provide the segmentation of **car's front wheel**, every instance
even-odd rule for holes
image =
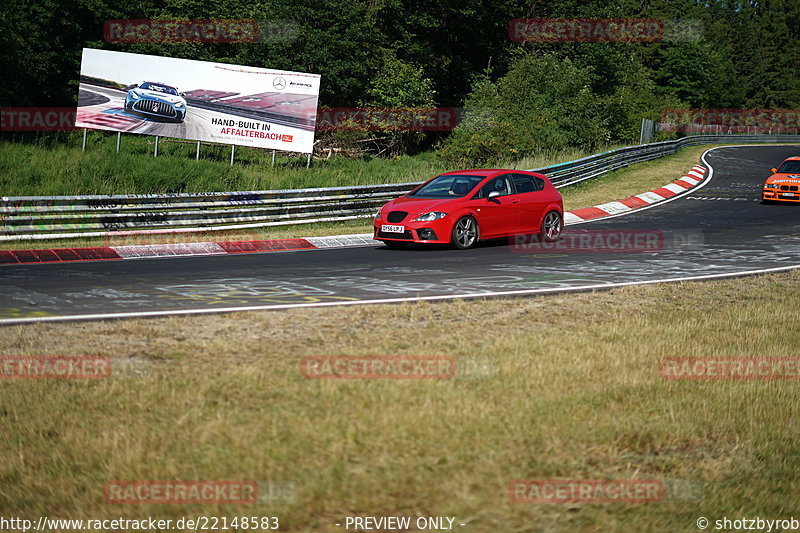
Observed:
[[[541,225],[539,232],[539,239],[545,242],[552,242],[557,240],[563,229],[563,220],[561,214],[557,211],[554,210],[547,213],[543,219]]]
[[[472,216],[464,216],[457,221],[453,228],[451,238],[451,242],[453,246],[459,249],[468,249],[474,247],[477,243],[479,239],[479,229],[477,221]]]

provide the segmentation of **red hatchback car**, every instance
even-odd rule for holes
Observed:
[[[561,195],[544,175],[526,171],[494,169],[450,171],[423,183],[410,192],[384,205],[374,217],[374,238],[391,247],[402,247],[409,243],[449,243],[461,250],[475,246],[479,240],[506,237],[519,234],[537,234],[545,241],[556,241],[563,228],[563,203]]]

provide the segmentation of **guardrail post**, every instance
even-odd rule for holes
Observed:
[[[231,150],[230,165],[233,166],[235,149],[235,145],[232,144],[231,146]]]
[[[196,160],[199,162],[201,141],[198,140],[197,142],[196,155]]]
[[[307,156],[307,163],[306,168],[310,168],[311,158],[311,154],[310,152]]]
[[[155,136],[154,156],[155,157],[157,157],[158,153],[159,136]]]
[[[86,147],[87,133],[87,128],[84,128],[83,131],[82,150],[82,152],[85,152]]]
[[[121,133],[122,132],[118,132],[117,136],[116,149],[116,153],[119,153],[120,149]]]
[[[275,164],[276,150],[273,150],[272,153],[272,161],[271,165],[273,168]]]

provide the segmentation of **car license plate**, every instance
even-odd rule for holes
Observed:
[[[400,225],[382,225],[381,229],[383,232],[390,233],[404,233],[405,229],[404,226]]]

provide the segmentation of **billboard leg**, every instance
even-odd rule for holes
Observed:
[[[86,146],[87,134],[87,130],[85,127],[83,130],[82,150],[82,152],[85,152]]]
[[[233,166],[235,149],[235,145],[231,145],[231,152],[230,165]]]
[[[199,161],[200,151],[201,142],[198,139],[197,143],[196,154],[196,160]]]
[[[117,136],[116,149],[116,153],[119,153],[120,149],[121,133],[122,132],[118,132]]]
[[[311,158],[311,154],[310,152],[307,156],[307,163],[306,168],[310,168]]]
[[[158,150],[159,136],[155,136],[154,156],[155,157],[157,157],[158,153]]]
[[[275,164],[276,150],[273,150],[272,153],[272,161],[271,165],[273,168]]]

